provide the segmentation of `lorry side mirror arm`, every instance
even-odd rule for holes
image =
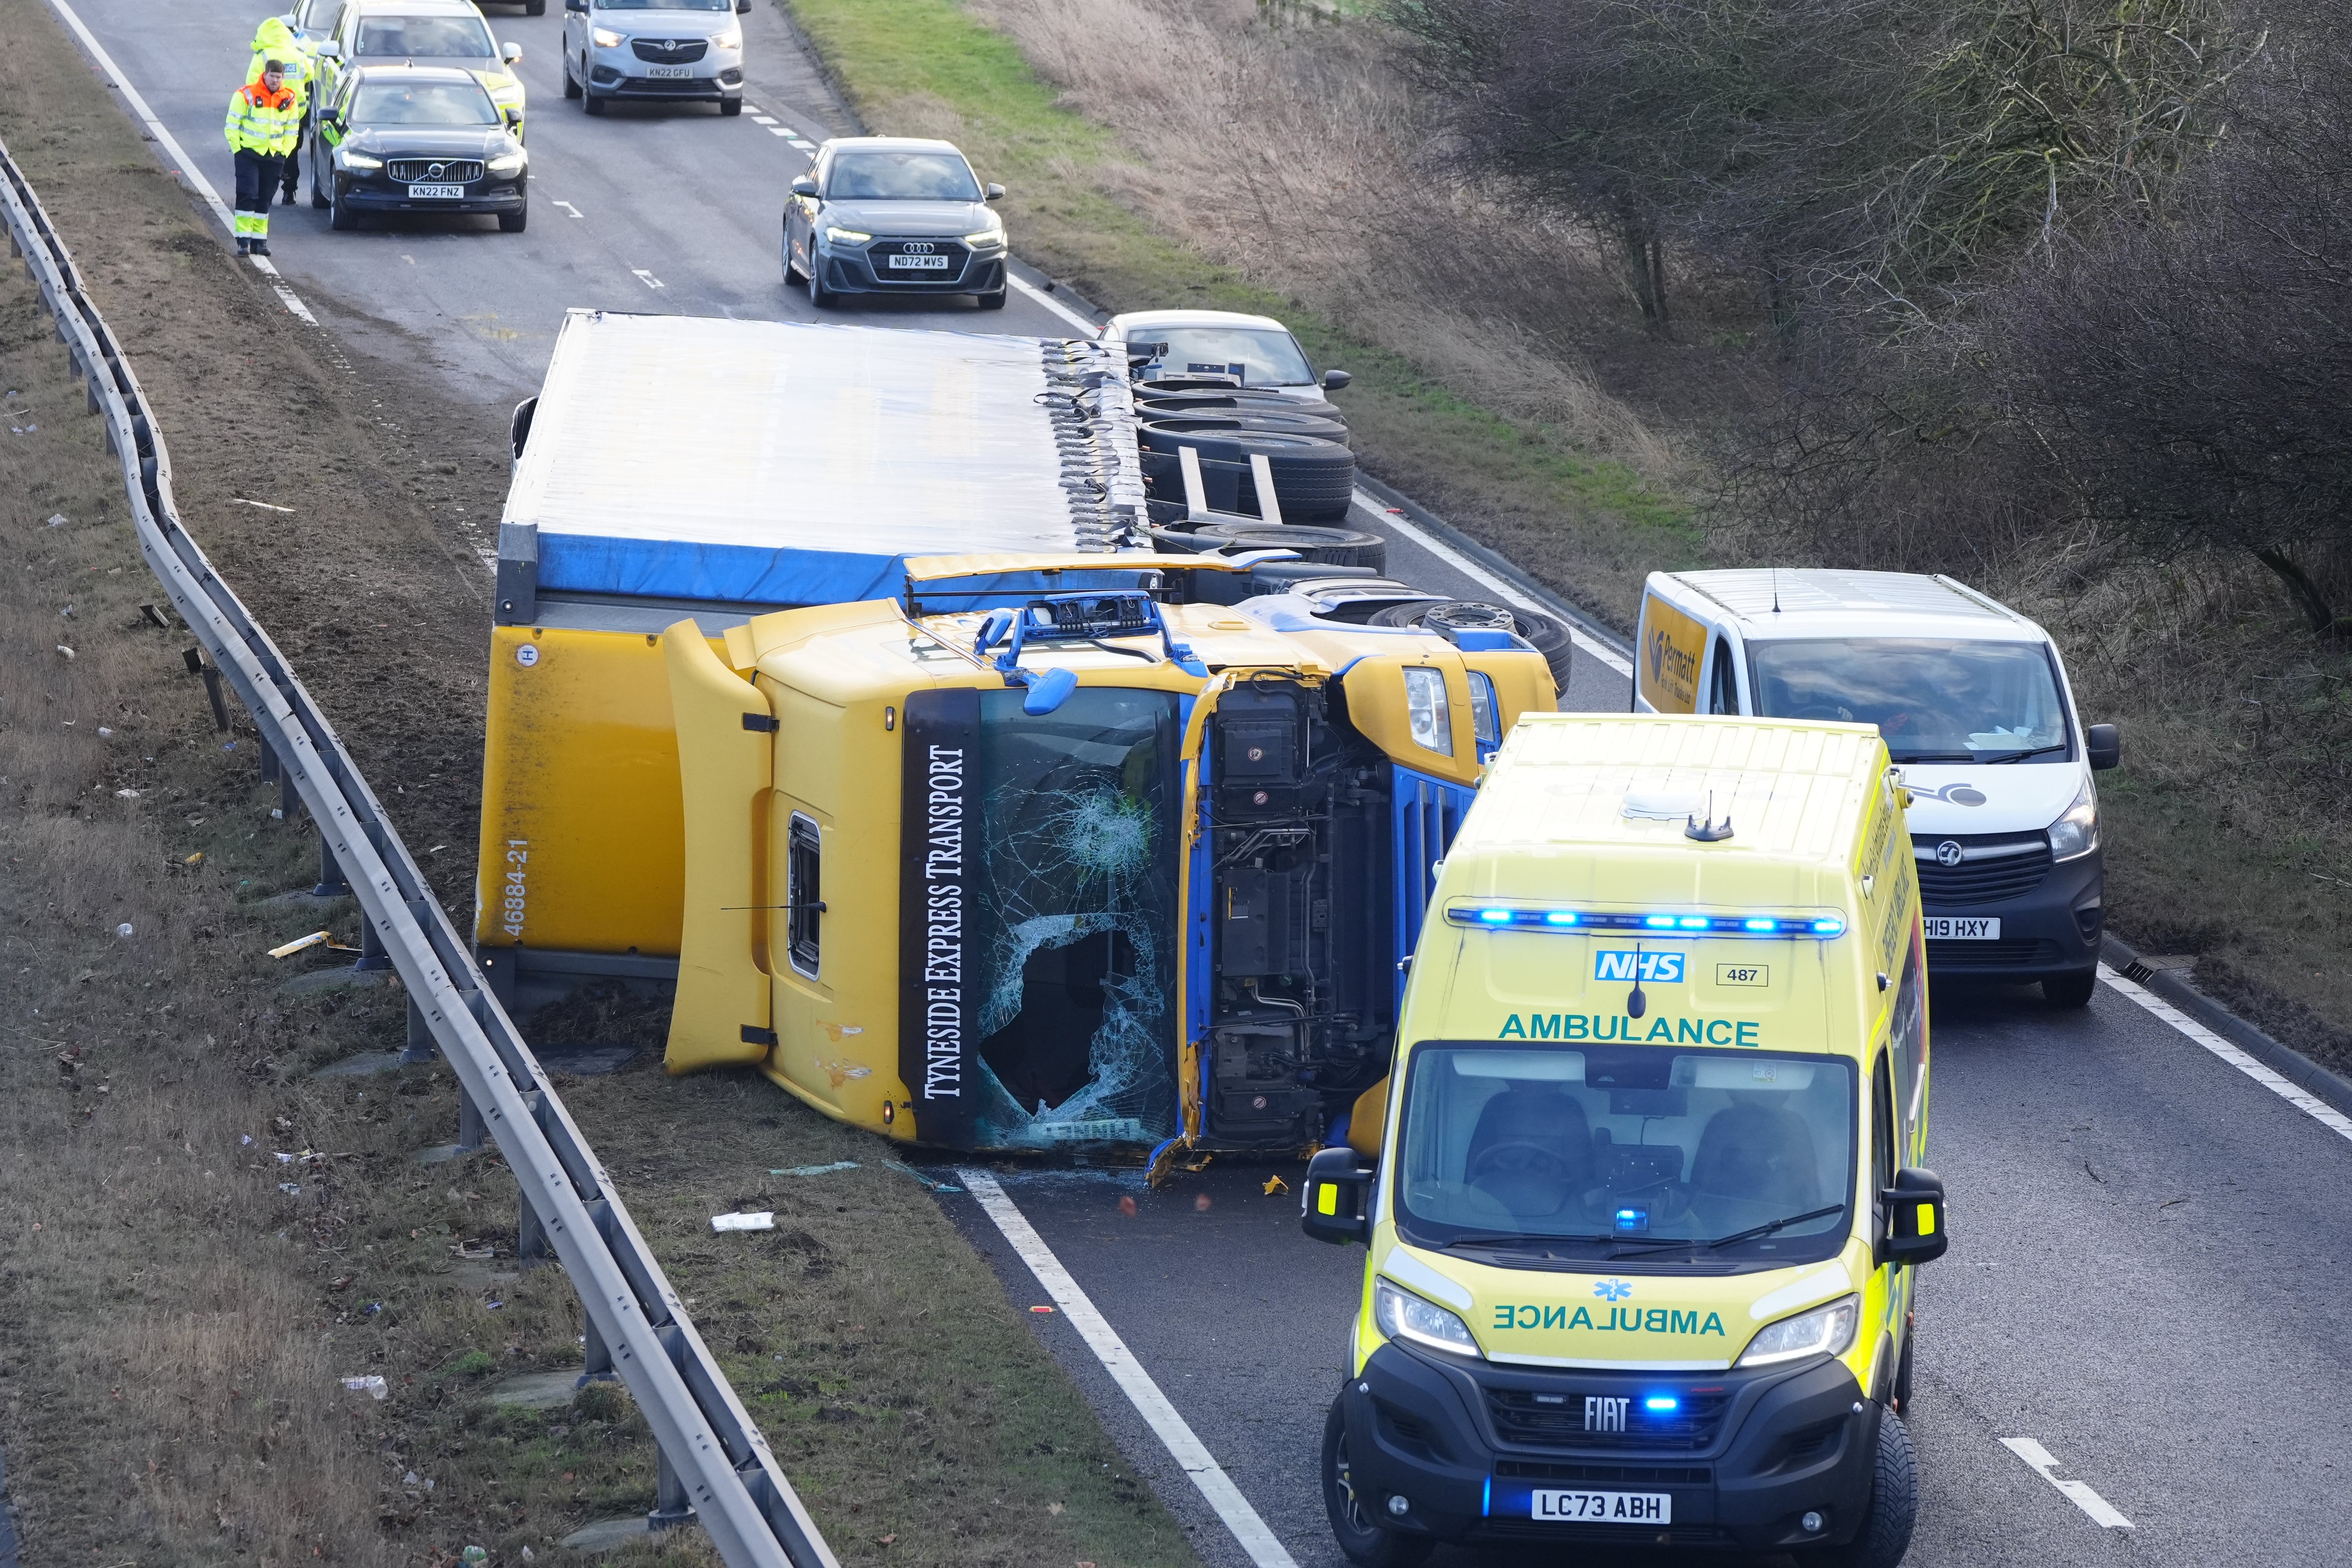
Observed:
[[[1884,1229],[1875,1245],[1875,1261],[1880,1264],[1916,1265],[1939,1258],[1948,1247],[1945,1184],[1934,1172],[1919,1168],[1903,1168],[1896,1173],[1893,1185],[1879,1193],[1880,1206],[1885,1215]]]
[[[1350,1149],[1343,1146],[1322,1149],[1311,1158],[1301,1191],[1301,1224],[1307,1236],[1336,1245],[1370,1240],[1370,1198],[1379,1166]]]

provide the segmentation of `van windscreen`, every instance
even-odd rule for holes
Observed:
[[[1873,723],[1878,727],[1895,763],[2063,762],[2071,753],[2066,716],[2049,655],[2042,644],[1944,638],[1791,639],[1750,641],[1748,654],[1757,712],[1765,717]]]
[[[1423,1044],[1413,1049],[1399,1137],[1401,1229],[1418,1247],[1478,1247],[1595,1260],[1717,1257],[1727,1266],[1777,1267],[1832,1254],[1848,1234],[1857,1121],[1853,1065],[1842,1058],[1591,1046],[1579,1049],[1486,1042]]]

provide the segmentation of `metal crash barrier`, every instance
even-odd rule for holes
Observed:
[[[461,1083],[460,1147],[494,1139],[520,1191],[520,1251],[557,1256],[579,1294],[587,1321],[587,1373],[614,1372],[628,1385],[657,1443],[661,1467],[656,1523],[696,1518],[731,1568],[837,1568],[836,1561],[688,1317],[596,1158],[516,1030],[349,754],[285,658],[178,521],[164,444],[119,343],[90,301],[71,257],[6,148],[0,146],[0,196],[12,238],[85,384],[88,408],[105,421],[109,448],[121,458],[141,552],[172,603],[258,726],[270,768],[309,811],[322,839],[322,884],[344,881],[364,912],[368,957],[382,956],[405,985],[413,1011]]]

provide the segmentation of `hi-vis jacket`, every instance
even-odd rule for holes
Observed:
[[[240,89],[231,100],[224,132],[232,152],[251,152],[266,156],[281,157],[293,151],[299,135],[301,115],[299,101],[293,90],[281,87],[274,95],[257,82]]]
[[[298,118],[305,110],[315,73],[315,60],[310,47],[298,38],[282,19],[273,16],[261,23],[255,35],[247,86],[258,84],[267,61],[276,58],[283,68],[283,86],[294,95]]]

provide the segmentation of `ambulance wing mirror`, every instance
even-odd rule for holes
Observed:
[[[1311,1158],[1301,1190],[1302,1228],[1308,1237],[1336,1245],[1370,1240],[1370,1200],[1377,1166],[1349,1147],[1324,1148]]]
[[[1897,1171],[1893,1186],[1880,1193],[1881,1206],[1886,1216],[1885,1231],[1878,1246],[1878,1262],[1902,1265],[1925,1263],[1943,1256],[1948,1246],[1944,1184],[1933,1172],[1917,1168],[1906,1168]]]

